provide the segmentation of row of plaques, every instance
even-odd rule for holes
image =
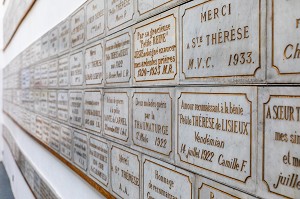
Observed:
[[[188,199],[197,198],[247,198],[252,199],[254,197],[203,177],[194,174],[180,168],[143,154],[128,148],[101,138],[89,135],[86,133],[75,129],[71,130],[61,124],[61,136],[58,152],[56,147],[51,144],[53,138],[50,136],[49,140],[41,138],[37,135],[34,136],[48,145],[90,177],[96,182],[112,193],[117,198],[169,198],[184,198]],[[36,198],[57,198],[51,195],[46,195],[43,193],[46,186],[41,186],[42,182],[31,176],[35,174],[33,168],[18,148],[20,167],[26,179],[34,184],[33,188],[34,192],[39,191]],[[5,139],[9,136],[10,143],[15,141],[13,137],[6,132]],[[54,127],[51,131],[56,131]]]
[[[92,20],[99,20],[104,7],[99,5],[101,1],[94,0],[78,10],[71,18],[71,25],[66,21],[42,38],[39,44],[34,45],[34,51],[26,57],[26,52],[12,61],[5,70],[5,76],[9,76],[19,73],[12,78],[7,78],[8,86],[13,85],[16,77],[20,83],[19,87],[57,87],[91,85],[104,86],[108,87],[122,84],[127,86],[185,84],[241,84],[264,83],[300,83],[299,73],[300,55],[299,33],[300,29],[300,17],[296,15],[300,2],[296,0],[285,1],[273,0],[268,4],[265,0],[242,0],[237,2],[232,0],[214,1],[196,0],[179,6],[137,23],[116,33],[107,35],[84,44],[84,37],[91,38],[95,33],[91,27],[103,27],[100,22]],[[132,9],[126,9],[133,1],[111,1],[107,4],[114,4],[119,9],[113,9],[109,6],[107,12],[114,16],[107,24],[113,26],[119,26],[113,21],[124,15],[132,17]],[[58,55],[33,64],[27,64],[29,58],[39,53],[43,56],[55,54],[60,51],[64,51],[63,46],[77,46],[81,47],[74,48]],[[85,28],[85,16],[92,25]],[[71,39],[66,38],[67,30],[71,32]],[[163,7],[169,5],[160,1]],[[138,4],[142,2],[146,5],[145,1],[138,0]],[[144,7],[150,9],[155,5]],[[115,14],[122,11],[123,15]],[[67,24],[71,26],[69,30]]]
[[[57,151],[67,151],[69,159],[72,153],[69,145],[68,150],[62,148],[67,145],[65,140],[72,141],[71,137],[62,138],[65,126],[76,129],[80,132],[86,132],[93,137],[120,144],[140,153],[150,156],[197,174],[208,177],[251,194],[263,197],[282,198],[280,197],[297,198],[299,194],[300,183],[299,179],[300,171],[300,138],[298,121],[300,121],[300,93],[297,87],[184,87],[178,88],[107,89],[99,91],[83,91],[79,90],[63,91],[45,91],[46,99],[32,102],[39,107],[30,111],[28,103],[15,104],[11,101],[4,100],[4,110],[22,126],[37,137],[47,143]],[[80,133],[73,138],[75,148],[72,154],[76,154],[76,142],[78,149],[86,149],[89,141],[86,133]],[[88,161],[78,160],[78,165],[80,161],[86,167]],[[47,104],[47,93],[48,95],[48,106],[43,107],[43,103]],[[48,113],[39,112],[48,109]],[[66,135],[71,136],[70,132]]]
[[[17,144],[9,129],[4,125],[2,125],[2,135],[7,144],[12,155],[25,180],[36,199],[58,199],[60,198],[57,194],[49,184],[39,173],[35,168],[34,166],[23,153]]]

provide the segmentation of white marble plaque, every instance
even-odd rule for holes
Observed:
[[[60,87],[67,86],[68,86],[69,82],[69,57],[67,56],[63,57],[62,57],[58,59],[58,84]]]
[[[129,137],[129,97],[126,91],[122,92],[116,92],[112,91],[108,91],[104,93],[104,104],[103,109],[104,119],[104,135],[113,138],[127,142]]]
[[[60,152],[60,134],[61,128],[59,123],[56,123],[52,122],[51,124],[51,128],[50,139],[49,146],[58,153]]]
[[[68,101],[69,103],[68,91],[57,91],[57,117],[58,119],[63,121],[66,122],[68,121]]]
[[[116,83],[120,83],[129,82],[129,80],[131,76],[131,43],[132,39],[131,34],[128,30],[121,34],[115,35],[112,36],[105,41],[105,62],[106,82],[107,84]]]
[[[40,71],[41,73],[41,69],[40,65],[35,65],[34,68],[34,86],[35,88],[39,88],[41,85],[41,76]]]
[[[72,158],[72,142],[73,138],[72,131],[69,127],[61,125],[61,138],[60,136],[61,151],[60,151],[62,155],[63,156],[69,160],[73,159]]]
[[[87,85],[96,84],[102,84],[103,78],[103,47],[102,42],[98,44],[90,47],[86,49],[85,54],[85,80]]]
[[[40,94],[40,108],[39,112],[42,114],[47,115],[48,113],[48,92],[46,91],[41,91]]]
[[[41,107],[40,104],[40,95],[41,95],[39,90],[35,90],[34,93],[34,111],[35,113],[39,113]]]
[[[253,199],[255,198],[242,192],[238,191],[226,186],[203,177],[197,176],[196,181],[196,197],[194,198],[201,199],[249,199]]]
[[[299,83],[299,79],[300,69],[299,70],[300,62],[300,33],[300,18],[298,10],[300,6],[300,2],[296,0],[285,1],[273,0],[270,3],[272,16],[268,17],[273,21],[269,21],[270,31],[272,31],[272,35],[268,35],[268,40],[271,45],[271,50],[270,48],[271,56],[272,67],[268,68],[268,74],[270,81],[274,82],[295,83]]]
[[[176,9],[171,12],[167,12],[162,16],[152,18],[146,21],[135,26],[134,31],[134,57],[133,61],[134,75],[134,82],[141,82],[163,80],[174,80],[177,73],[177,38],[178,40],[177,31],[177,22],[176,24],[177,15],[175,14],[177,10]]]
[[[70,22],[68,18],[67,20],[63,22],[63,23],[59,25],[59,52],[63,52],[69,49],[70,45]]]
[[[141,184],[140,173],[140,155],[132,150],[118,145],[112,145],[111,150],[111,178],[112,190],[117,196],[125,199],[140,198],[140,188]]]
[[[85,13],[84,8],[81,8],[78,12],[71,17],[71,34],[70,32],[71,38],[71,46],[74,47],[78,45],[83,43],[85,38]]]
[[[48,34],[45,34],[41,39],[41,59],[44,59],[48,57],[49,53],[49,41]]]
[[[85,128],[96,132],[100,134],[100,132],[102,129],[102,95],[100,91],[85,91],[84,98],[84,124]]]
[[[188,79],[193,80],[200,78],[213,78],[220,77],[219,81],[223,83],[225,77],[235,79],[240,75],[242,83],[246,77],[254,77],[257,71],[261,66],[261,55],[260,15],[264,13],[260,9],[260,0],[255,0],[233,1],[234,0],[212,1],[201,1],[194,1],[181,7],[182,21],[182,80]],[[216,79],[211,79],[212,84],[216,82]]]
[[[83,93],[80,91],[70,91],[69,94],[69,121],[70,123],[75,125],[80,126],[82,125],[83,105]]]
[[[300,120],[300,93],[298,87],[279,87],[265,88],[259,88],[259,121],[261,121],[261,125],[259,128],[260,135],[258,140],[261,140],[259,149],[263,149],[259,152],[260,158],[259,158],[262,168],[258,171],[261,173],[262,185],[265,189],[265,193],[260,196],[266,198],[298,198],[300,194],[300,128],[299,124]],[[263,188],[258,190],[262,192]]]
[[[87,171],[88,161],[88,135],[87,137],[86,133],[81,133],[75,130],[74,132],[74,136],[73,140],[74,144],[73,150],[74,150],[73,154],[74,162],[78,167],[85,171]]]
[[[172,121],[174,121],[174,114],[172,111],[172,93],[171,89],[168,90],[166,89],[153,90],[147,89],[151,91],[147,92],[143,90],[138,90],[133,93],[132,100],[133,130],[132,128],[133,136],[133,144],[141,148],[145,149],[167,156],[171,155],[172,149],[172,142],[173,128]]]
[[[183,88],[178,91],[177,96],[177,123],[178,127],[177,132],[177,163],[187,169],[231,185],[249,191],[254,191],[255,173],[255,160],[254,154],[256,147],[256,130],[257,126],[256,119],[257,90],[253,87],[237,87],[203,88]]]
[[[57,26],[56,28],[55,28],[50,32],[49,33],[49,56],[53,56],[57,54],[59,49],[59,34]]]
[[[78,86],[83,84],[83,55],[82,51],[76,53],[71,55],[70,58],[70,82],[71,86]]]
[[[134,11],[134,1],[132,0],[108,0],[107,3],[107,9],[108,21],[107,26],[109,30],[111,30],[133,19]]]
[[[105,140],[98,138],[90,137],[89,140],[89,174],[95,179],[99,182],[106,186],[108,185],[109,179],[109,150],[107,142]]]
[[[87,20],[86,25],[87,31],[86,36],[87,34],[87,40],[89,40],[98,36],[104,33],[105,13],[105,0],[92,0],[87,4],[86,11],[87,9],[86,16]]]
[[[50,140],[51,126],[51,121],[45,118],[43,118],[42,121],[43,121],[42,130],[42,134],[43,134],[42,138],[41,142],[42,141],[48,145],[49,145]]]
[[[55,60],[48,63],[48,65],[49,69],[48,67],[48,87],[57,87],[58,75],[58,64],[57,60]]]
[[[48,91],[48,116],[55,118],[57,115],[57,107],[56,102],[57,104],[57,95],[56,91]]]
[[[43,136],[43,121],[42,117],[38,116],[37,115],[35,122],[36,127],[35,130],[36,130],[35,132],[35,136],[40,140],[42,140]]]
[[[43,63],[40,67],[40,75],[41,87],[47,87],[48,85],[48,63]]]
[[[143,175],[144,179],[143,185],[144,185],[143,189],[144,197],[142,198],[172,198],[189,199],[193,199],[194,191],[193,186],[194,188],[194,175],[188,172],[171,165],[146,156],[143,156]]]

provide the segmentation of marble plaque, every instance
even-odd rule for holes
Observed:
[[[269,4],[270,10],[269,21],[269,30],[273,33],[268,35],[269,47],[271,55],[271,60],[270,60],[272,67],[268,67],[268,79],[270,82],[283,83],[299,83],[300,65],[300,33],[300,17],[298,13],[298,9],[300,6],[300,2],[296,0],[285,1],[273,0]]]
[[[117,196],[125,199],[140,198],[140,188],[141,184],[140,173],[141,168],[140,161],[140,155],[136,152],[127,148],[117,145],[113,144],[111,148],[111,178],[112,190]]]
[[[86,11],[87,9],[86,16],[87,19],[86,24],[87,31],[86,35],[88,41],[89,40],[98,36],[104,33],[105,13],[105,0],[92,0],[87,4]]]
[[[129,29],[126,29],[126,31],[120,34],[110,36],[110,37],[105,40],[105,64],[106,82],[107,84],[116,83],[122,83],[129,82],[129,80],[131,76],[131,46],[132,38],[131,33]]]
[[[261,26],[260,16],[265,14],[261,9],[261,4],[260,0],[253,0],[235,1],[231,0],[217,1],[206,1],[198,0],[181,6],[182,38],[182,67],[181,80],[189,80],[208,81],[212,83],[220,82],[224,84],[224,78],[230,78],[236,82],[239,76],[242,83],[248,78],[252,78],[251,82],[255,78],[257,70],[261,68],[261,38],[260,34]],[[258,78],[263,79],[265,74],[263,72]]]
[[[43,135],[42,138],[41,142],[42,141],[48,145],[49,145],[50,140],[51,126],[51,121],[45,118],[43,118],[42,122],[43,121],[42,131]]]
[[[109,30],[111,30],[124,24],[127,22],[128,22],[133,19],[134,11],[134,1],[132,0],[124,0],[126,1],[120,0],[108,0],[107,3],[107,15],[108,21],[107,26]]]
[[[201,199],[253,199],[255,198],[242,192],[238,191],[226,186],[203,177],[197,176],[196,181],[196,197],[194,198]]]
[[[34,68],[34,87],[39,88],[41,85],[41,72],[40,74],[41,70],[41,66],[39,65],[35,65]]]
[[[59,90],[61,91],[57,91],[57,117],[58,119],[63,121],[66,122],[68,121],[68,101],[69,103],[68,91]]]
[[[270,88],[262,87],[259,90],[259,120],[261,124],[259,128],[260,136],[259,135],[260,144],[259,159],[260,161],[258,165],[262,165],[262,168],[258,170],[259,171],[262,181],[259,186],[265,187],[260,189],[259,192],[266,191],[259,196],[266,198],[298,198],[300,194],[300,128],[299,124],[300,120],[300,93],[298,87],[274,87]]]
[[[58,84],[60,87],[67,86],[68,86],[69,82],[69,57],[67,56],[65,56],[58,59]]]
[[[35,133],[35,137],[36,137],[40,140],[42,140],[43,136],[43,121],[42,117],[38,116],[36,116],[35,125],[36,126],[35,131],[36,129]]]
[[[172,198],[189,199],[193,199],[194,191],[193,186],[194,188],[194,175],[188,172],[174,166],[152,158],[143,155],[143,177],[144,175],[143,184],[143,191],[144,195],[143,198]]]
[[[145,90],[134,90],[132,97],[132,109],[133,121],[132,119],[133,127],[132,132],[133,144],[138,147],[142,149],[146,149],[147,154],[147,150],[161,154],[165,156],[170,156],[172,149],[172,141],[174,132],[173,121],[175,120],[174,115],[176,115],[172,111],[172,107],[174,100],[174,94],[172,89],[147,89],[147,93]]]
[[[74,132],[74,136],[73,141],[74,142],[73,153],[74,163],[80,168],[85,171],[87,171],[88,163],[88,138],[87,134],[82,132],[82,133],[75,130]]]
[[[155,81],[162,80],[174,80],[177,74],[177,54],[178,56],[177,49],[178,51],[177,42],[178,38],[177,31],[178,28],[176,20],[177,20],[177,8],[163,14],[145,21],[139,24],[134,27],[134,53],[133,58],[134,78],[134,82],[140,82]]]
[[[204,87],[200,88],[182,88],[177,91],[177,150],[176,163],[185,168],[201,175],[208,176],[216,180],[250,192],[254,190],[256,174],[255,171],[256,160],[254,155],[256,150],[257,124],[256,118],[257,108],[257,89],[254,87],[209,87],[207,88]]]
[[[56,106],[57,100],[57,95],[56,91],[48,91],[48,116],[53,117],[51,118],[56,118],[57,114],[57,104]]]
[[[48,63],[43,63],[40,67],[40,76],[41,86],[39,87],[47,87],[48,85]]]
[[[48,34],[45,34],[41,39],[41,59],[44,59],[48,58],[49,52],[49,39]]]
[[[41,39],[39,39],[33,43],[32,48],[32,55],[33,53],[32,58],[32,64],[33,64],[39,61],[40,60],[41,52]]]
[[[69,49],[70,45],[70,22],[68,18],[67,20],[66,20],[59,25],[59,51],[60,53],[65,51]]]
[[[40,109],[40,91],[39,90],[35,90],[34,93],[34,112],[39,113]]]
[[[102,84],[103,78],[103,47],[102,40],[101,42],[86,49],[85,54],[85,81],[87,85],[96,84]]]
[[[49,33],[49,56],[52,56],[57,55],[59,48],[59,34],[57,26],[56,28],[55,28],[51,31]]]
[[[72,143],[73,137],[71,128],[67,127],[68,126],[61,125],[61,134],[60,141],[61,151],[60,151],[63,157],[67,158],[69,160],[73,159],[72,158]]]
[[[85,39],[85,13],[84,8],[80,8],[71,18],[71,31],[70,35],[71,39],[71,46],[74,47],[78,45],[83,43]]]
[[[59,123],[53,122],[51,124],[51,128],[50,139],[49,146],[58,153],[60,152],[60,140],[61,128]]]
[[[85,128],[96,132],[100,134],[100,132],[102,129],[102,95],[100,91],[95,91],[85,91],[84,96],[84,126]]]
[[[40,113],[44,115],[47,115],[48,113],[48,92],[46,91],[41,91],[40,94]]]
[[[107,142],[105,140],[98,138],[90,137],[89,140],[89,174],[95,179],[99,182],[106,186],[108,186],[109,178],[109,150]]]
[[[104,94],[104,98],[103,102],[104,102],[103,108],[104,120],[103,131],[104,129],[104,135],[114,139],[119,140],[126,142],[128,141],[129,137],[129,97],[126,89],[122,92],[117,92],[114,90],[107,90]]]
[[[48,65],[49,69],[48,67],[48,87],[57,87],[58,75],[58,64],[57,60],[54,60],[48,63]]]
[[[82,51],[80,51],[74,54],[70,55],[70,82],[71,86],[79,86],[83,84],[83,55]]]
[[[80,126],[82,125],[83,107],[83,95],[82,91],[70,91],[69,94],[69,121],[70,123],[75,125]]]

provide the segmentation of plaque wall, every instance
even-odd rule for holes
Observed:
[[[300,16],[298,12],[300,4],[297,0],[284,1],[274,0],[217,0],[213,1],[197,0],[162,0],[156,1],[134,0],[89,0],[76,10],[67,18],[41,37],[10,62],[3,70],[3,111],[28,134],[107,198],[289,198],[300,198],[300,136],[298,131],[300,94],[299,90],[300,76],[297,68],[300,64]]]

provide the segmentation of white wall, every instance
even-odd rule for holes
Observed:
[[[77,199],[87,198],[91,199],[96,198],[104,198],[76,174],[28,136],[28,135],[16,126],[7,116],[0,114],[0,121],[4,123],[10,130],[13,134],[19,147],[28,158],[38,171],[48,182],[61,198],[72,199]],[[72,13],[76,9],[87,0],[36,0],[35,4],[19,28],[10,44],[4,52],[0,52],[0,63],[1,69],[0,76],[1,80],[0,87],[0,97],[1,95],[0,105],[2,108],[2,68],[16,56],[33,42]],[[24,187],[24,183],[22,183],[22,177],[17,170],[12,158],[9,155],[8,146],[4,147],[3,139],[0,131],[0,162],[2,158],[11,180],[11,176],[14,175],[15,181],[11,182],[13,191],[16,199],[32,198],[28,192],[28,188]],[[1,1],[0,10],[0,47],[4,46],[3,45],[2,23],[4,12],[10,0],[6,0],[4,7]],[[3,158],[2,153],[4,149],[5,158]]]

